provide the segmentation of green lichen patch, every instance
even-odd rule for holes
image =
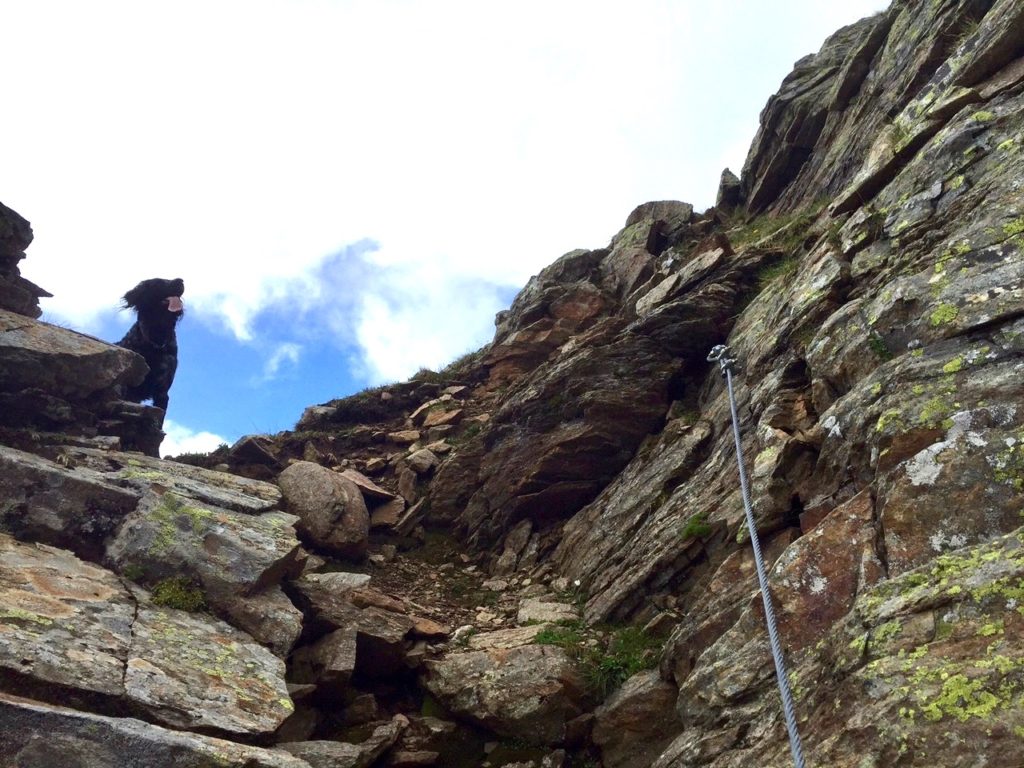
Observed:
[[[892,408],[883,412],[879,417],[876,423],[876,432],[883,433],[901,432],[906,430],[907,426],[902,413],[898,408]]]
[[[0,608],[0,622],[6,623],[11,621],[32,623],[42,626],[48,626],[54,623],[52,618],[40,615],[36,613],[14,607]]]
[[[999,537],[983,545],[938,556],[927,564],[891,580],[883,582],[867,592],[858,601],[857,609],[870,624],[880,623],[911,609],[916,610],[947,603],[952,599],[967,600],[979,605],[994,601],[1001,604],[1024,605],[1024,528],[1016,532]]]
[[[942,303],[933,311],[929,317],[929,322],[931,326],[936,327],[951,323],[957,318],[959,311],[956,306],[948,303]]]
[[[943,366],[942,371],[949,374],[958,372],[964,368],[964,357],[960,355],[951,360]]]
[[[956,410],[956,403],[941,395],[937,395],[926,400],[919,416],[919,422],[924,425],[931,427],[937,427],[941,426],[945,428],[952,426],[947,420],[950,415]]]
[[[217,516],[213,511],[199,507],[187,505],[182,498],[170,493],[162,495],[160,503],[150,512],[150,519],[156,527],[157,531],[151,544],[155,553],[166,553],[172,550],[181,534],[188,533],[198,534]]]
[[[872,637],[873,643],[885,643],[899,635],[902,630],[902,624],[897,618],[877,627]]]
[[[939,692],[922,692],[919,696],[923,716],[928,720],[937,721],[949,716],[961,722],[965,722],[973,717],[986,719],[998,708],[1006,709],[1014,703],[1011,698],[999,696],[986,688],[986,681],[979,679],[971,679],[961,672],[944,677]]]
[[[1003,226],[1002,231],[1007,238],[1016,236],[1024,233],[1024,216],[1011,221]]]
[[[1006,439],[1005,443],[1006,447],[990,459],[994,477],[997,482],[1005,485],[1009,485],[1019,491],[1024,489],[1024,430],[1015,436]]]

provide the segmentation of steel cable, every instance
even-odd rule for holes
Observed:
[[[727,384],[741,489],[748,529],[754,555],[758,579],[763,602],[767,627],[791,750],[796,768],[805,768],[801,741],[797,727],[794,704],[788,681],[772,600],[768,589],[767,578],[749,494],[748,484],[743,460],[738,416],[731,374],[735,358],[730,357],[728,346],[718,345],[712,349],[707,360],[719,363]]]

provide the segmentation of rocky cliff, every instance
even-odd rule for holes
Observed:
[[[740,178],[724,173],[717,206],[700,214],[681,201],[641,204],[606,248],[569,252],[532,279],[498,321],[493,343],[440,372],[311,407],[291,433],[249,437],[211,456],[150,459],[110,424],[111,386],[139,372],[104,346],[74,362],[32,316],[39,291],[17,281],[28,225],[4,208],[0,281],[0,394],[18,407],[5,408],[0,483],[0,752],[10,765],[267,766],[466,765],[772,768],[791,765],[742,509],[726,386],[706,357],[712,344],[728,343],[740,361],[736,381],[743,449],[809,766],[1024,766],[1024,169],[1024,5],[1008,0],[897,0],[889,10],[839,31],[796,67],[767,105]],[[106,355],[118,360],[90,379],[79,368]]]

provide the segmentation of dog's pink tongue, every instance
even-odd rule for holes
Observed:
[[[172,296],[167,299],[168,306],[168,310],[175,313],[183,311],[184,307],[180,297]]]

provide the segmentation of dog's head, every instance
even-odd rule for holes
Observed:
[[[152,320],[174,323],[181,319],[184,313],[184,308],[181,298],[184,291],[184,284],[181,278],[170,280],[158,278],[153,278],[141,282],[123,296],[123,305]]]

